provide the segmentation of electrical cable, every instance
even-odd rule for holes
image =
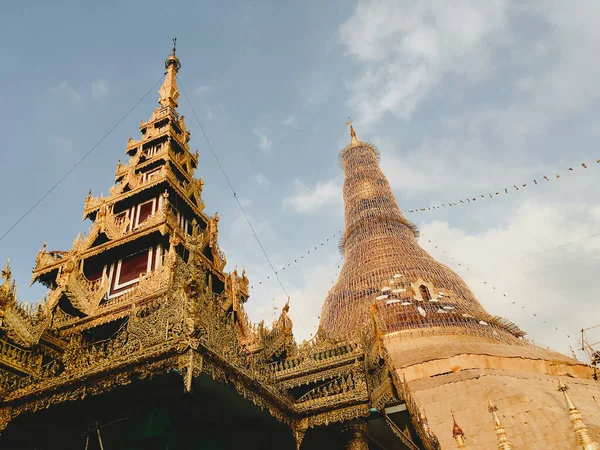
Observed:
[[[32,207],[15,222],[0,238],[0,242],[12,231],[51,193],[96,149],[129,115],[148,95],[164,77],[162,75],[154,84],[135,104],[130,110],[117,121],[115,125],[106,132],[96,144],[92,146],[90,150],[86,153],[38,200],[34,203]]]
[[[566,246],[599,236],[600,236],[600,233],[596,233],[596,234],[579,239],[560,245],[540,252],[530,255],[521,258],[514,261],[520,261],[540,255],[555,250],[566,247]]]
[[[200,128],[209,148],[211,151],[232,193],[234,198],[247,222],[255,238],[273,273],[284,293],[288,298],[289,296],[278,274],[256,232],[238,197],[236,192],[219,159],[195,111],[179,77],[177,77],[180,86],[186,100]],[[290,302],[290,305],[296,314],[303,328],[308,332],[299,315],[294,307]]]

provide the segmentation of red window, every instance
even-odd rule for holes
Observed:
[[[118,283],[121,285],[130,281],[137,279],[141,273],[146,273],[148,265],[148,251],[142,251],[144,252],[129,256],[123,259],[121,264]]]
[[[138,220],[138,225],[141,225],[148,217],[152,215],[154,207],[154,200],[153,200],[151,201],[150,201],[140,205],[139,209]]]

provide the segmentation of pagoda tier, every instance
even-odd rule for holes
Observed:
[[[204,207],[202,196],[203,180],[193,178],[198,164],[198,153],[192,154],[188,144],[190,136],[183,117],[176,111],[178,92],[176,77],[180,64],[176,56],[172,55],[166,62],[167,75],[160,91],[160,107],[156,108],[150,119],[140,124],[141,140],[129,139],[126,150],[129,160],[127,164],[118,163],[114,183],[107,197],[92,197],[91,192],[85,200],[84,217],[93,221],[88,234],[78,236],[69,252],[47,251],[46,244],[38,254],[32,280],[41,282],[57,293],[53,297],[59,306],[61,319],[86,317],[86,323],[105,302],[103,310],[108,311],[113,300],[156,278],[165,262],[165,255],[172,251],[186,258],[186,241],[193,235],[201,236],[203,248],[200,256],[209,271],[210,283],[216,295],[223,294],[227,276],[222,272],[227,261],[218,246],[218,215],[209,218],[203,211]]]
[[[70,251],[49,251],[45,243],[37,256],[31,282],[40,282],[51,290],[37,314],[27,314],[23,308],[8,308],[3,321],[4,328],[25,347],[37,345],[43,330],[50,322],[52,331],[90,329],[127,316],[130,305],[151,301],[168,288],[176,258],[188,261],[192,245],[195,250],[195,259],[206,271],[206,283],[211,295],[219,299],[224,310],[229,310],[238,318],[245,317],[241,307],[248,297],[248,282],[245,275],[223,273],[226,259],[218,244],[218,213],[211,217],[205,214],[202,197],[203,181],[193,177],[198,165],[198,152],[192,153],[189,146],[190,134],[183,117],[176,110],[179,96],[176,75],[181,65],[174,51],[165,61],[166,77],[159,91],[159,105],[148,120],[140,124],[141,140],[128,139],[126,150],[129,159],[127,164],[117,163],[114,185],[110,188],[108,196],[93,197],[91,191],[85,201],[84,218],[92,221],[89,232],[77,236]],[[7,281],[3,288],[8,299],[11,291]],[[231,284],[238,287],[234,290],[230,289]]]

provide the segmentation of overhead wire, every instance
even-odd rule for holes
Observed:
[[[524,275],[532,275],[534,276],[561,269],[565,269],[573,267],[577,267],[591,263],[597,263],[600,259],[600,255],[593,255],[585,257],[576,259],[568,261],[558,264],[542,268],[521,274]]]
[[[163,78],[162,75],[145,94],[103,135],[76,163],[45,193],[0,237],[0,242],[12,231],[43,201],[85,160],[89,157],[92,153],[130,114],[150,93]]]
[[[505,187],[497,191],[487,192],[483,194],[479,193],[469,197],[457,200],[459,202],[448,202],[440,204],[421,207],[410,209],[406,209],[405,213],[410,214],[435,210],[446,207],[453,207],[460,206],[459,203],[465,205],[473,203],[480,199],[495,198],[496,196],[505,195],[513,191],[514,187],[515,191],[519,191],[531,184],[531,182],[513,184],[512,186]],[[552,179],[545,175],[544,176],[533,179],[533,185],[543,184],[542,181],[548,182]],[[584,169],[588,169],[588,165],[584,162],[578,164]],[[566,172],[575,172],[574,166],[566,168]],[[556,172],[555,179],[561,179],[561,174]],[[600,158],[596,160],[596,164],[600,164]]]
[[[526,256],[516,260],[516,261],[520,261],[547,253],[573,244],[576,243],[599,236],[600,236],[600,233],[595,233],[595,234],[569,242],[560,245],[555,247],[550,248],[534,254]]]
[[[526,309],[525,306],[516,300],[512,299],[512,294],[510,297],[504,292],[500,289],[485,280],[482,281],[483,284],[492,288],[492,290],[496,291],[509,301],[516,306],[521,306],[521,309]],[[460,266],[468,271],[470,269],[463,263],[459,263],[457,258],[456,258],[433,242],[431,240],[429,236],[421,235],[424,238],[436,249],[440,251],[454,261]],[[559,327],[555,324],[548,324],[546,320],[542,320],[542,324],[548,325],[552,326],[555,330],[560,332]],[[531,312],[532,315],[539,321],[537,313]],[[567,333],[563,331],[568,339],[572,339],[571,335]]]
[[[180,77],[176,77],[186,100],[202,133],[213,156],[232,193],[234,198],[240,209],[251,231],[271,269],[280,286],[286,297],[289,297],[288,293],[283,284],[277,270],[275,268],[255,230],[243,206],[238,197],[236,192],[219,159],[210,141],[204,128],[201,123],[195,110],[183,86]],[[308,331],[299,314],[294,307],[293,303],[289,303],[296,314],[301,324],[307,333]]]
[[[293,259],[293,264],[290,259],[289,263],[281,265],[282,266],[276,272],[288,270],[289,272],[294,267],[292,266],[307,260],[309,255],[313,254],[313,256],[320,247],[324,247],[326,243],[330,242],[335,242],[334,239],[337,235],[342,233],[342,229],[338,232],[334,233],[331,237],[320,243],[320,245],[311,246],[311,249],[306,251],[306,259],[304,253],[300,256]],[[263,279],[253,283],[250,287],[250,289],[254,289],[254,285],[261,285],[267,282]],[[267,279],[270,279],[270,276],[267,276]]]

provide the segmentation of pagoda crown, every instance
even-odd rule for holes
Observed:
[[[177,74],[181,67],[175,44],[165,63],[165,77],[158,92],[158,104],[147,121],[142,121],[139,127],[141,139],[128,139],[125,151],[129,158],[127,163],[117,162],[115,181],[107,196],[93,197],[91,190],[85,201],[83,217],[92,221],[90,232],[77,236],[70,251],[49,251],[45,245],[38,254],[31,282],[41,282],[57,294],[50,301],[53,309],[60,300],[67,309],[67,313],[92,316],[98,311],[99,306],[131,291],[152,274],[156,278],[167,262],[173,260],[175,252],[187,259],[192,236],[202,235],[200,246],[206,263],[221,285],[225,283],[224,267],[227,260],[218,245],[218,214],[211,218],[205,214],[202,197],[203,181],[193,177],[198,164],[198,152],[192,153],[189,145],[190,135],[184,116],[177,112],[179,93]],[[73,287],[75,283],[86,286],[89,292],[80,291],[78,295]],[[64,300],[63,292],[67,292],[68,302]]]
[[[177,101],[179,94],[176,77],[181,65],[179,60],[176,55],[176,38],[173,39],[174,44],[171,55],[165,60],[166,77],[159,91],[160,96],[159,100],[160,106],[175,108],[178,106]]]
[[[379,166],[379,153],[375,146],[358,138],[352,122],[348,122],[350,130],[350,143],[340,151],[340,159],[344,172],[343,185],[345,228],[339,249],[344,253],[344,263],[336,283],[329,292],[324,304],[321,316],[321,325],[324,330],[340,337],[349,336],[364,329],[371,305],[382,314],[387,333],[404,330],[454,326],[465,328],[495,340],[501,336],[509,341],[524,334],[516,325],[488,314],[462,279],[447,267],[432,258],[417,242],[419,235],[417,227],[405,217],[399,207],[388,180]],[[392,176],[402,177],[402,171]]]

